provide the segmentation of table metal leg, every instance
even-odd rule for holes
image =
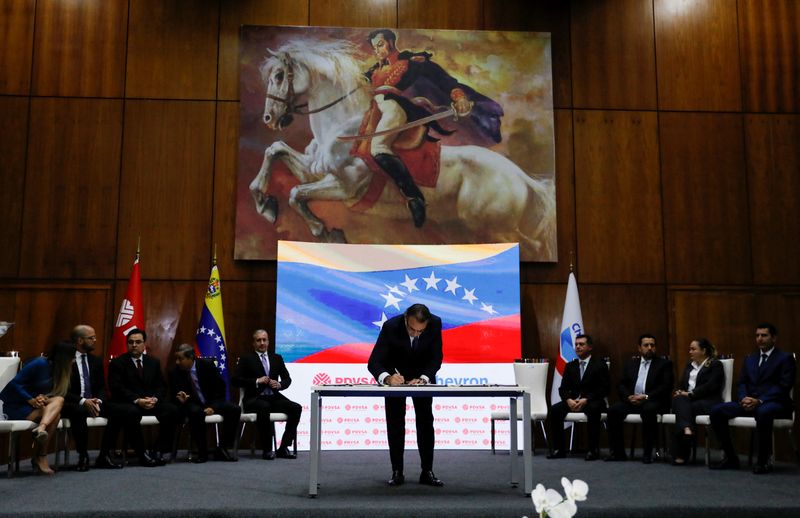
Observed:
[[[530,393],[526,391],[523,396],[523,448],[524,470],[523,476],[524,480],[525,496],[530,495],[533,490],[532,452],[531,450],[532,440],[531,402],[530,397]]]
[[[517,487],[519,480],[518,451],[517,402],[518,404],[517,397],[510,397],[509,413],[510,433],[510,451],[511,473],[511,483],[512,487]]]
[[[310,404],[311,415],[310,420],[310,431],[311,435],[310,446],[310,465],[309,488],[309,497],[316,497],[318,492],[319,460],[321,441],[321,400],[318,392],[312,392]]]

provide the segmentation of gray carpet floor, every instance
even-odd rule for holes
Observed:
[[[535,517],[531,499],[523,496],[521,489],[510,487],[509,454],[484,451],[437,451],[434,472],[447,484],[442,489],[418,485],[416,481],[420,464],[416,452],[406,451],[406,485],[394,489],[385,485],[390,472],[387,452],[360,451],[356,452],[322,452],[319,497],[308,498],[308,452],[300,452],[297,460],[264,461],[243,452],[239,463],[211,462],[199,465],[187,463],[185,451],[173,463],[159,469],[129,466],[120,471],[94,470],[81,474],[65,468],[52,477],[34,476],[28,462],[13,479],[0,478],[0,516],[113,516],[224,517],[460,517]],[[775,473],[757,477],[744,468],[735,472],[712,472],[702,465],[674,467],[662,462],[646,466],[634,460],[623,463],[586,462],[579,456],[561,460],[546,460],[541,452],[534,457],[534,482],[561,491],[560,476],[583,479],[589,486],[588,501],[579,503],[578,516],[653,517],[702,516],[706,518],[780,514],[784,516],[800,516],[800,469],[794,464],[777,464]]]

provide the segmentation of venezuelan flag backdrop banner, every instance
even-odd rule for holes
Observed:
[[[519,273],[519,246],[515,244],[429,245],[341,245],[279,241],[278,248],[278,277],[275,349],[289,365],[292,384],[285,394],[305,407],[298,435],[298,447],[308,449],[309,386],[316,384],[376,383],[365,366],[382,324],[414,303],[423,303],[442,319],[444,363],[435,382],[444,385],[514,384],[512,364],[521,352]],[[323,401],[323,448],[328,449],[388,449],[382,398],[330,398]],[[481,449],[490,447],[490,413],[508,409],[508,401],[500,398],[471,399],[435,398],[434,409],[437,449]],[[416,448],[413,406],[408,399],[406,445]],[[508,447],[509,429],[501,426],[496,433],[497,448]]]

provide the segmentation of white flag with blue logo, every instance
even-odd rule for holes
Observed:
[[[559,389],[566,364],[577,357],[574,348],[575,336],[584,332],[577,282],[573,273],[570,273],[568,281],[567,291],[563,310],[558,354],[551,393],[551,403],[555,404],[560,401]]]

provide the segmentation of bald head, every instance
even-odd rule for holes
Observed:
[[[73,328],[71,335],[71,339],[77,348],[82,353],[90,353],[95,349],[97,337],[94,328],[85,324],[79,324]]]

